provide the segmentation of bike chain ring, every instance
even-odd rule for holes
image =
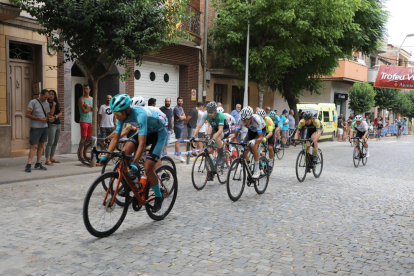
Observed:
[[[137,212],[142,208],[142,205],[139,205],[138,201],[134,196],[132,199],[132,204],[131,202],[133,210]]]

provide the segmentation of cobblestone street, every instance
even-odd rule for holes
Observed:
[[[156,222],[149,218],[145,211],[135,212],[131,208],[121,227],[111,237],[98,239],[90,235],[85,228],[82,216],[83,201],[88,188],[98,173],[19,183],[0,185],[0,206],[2,210],[0,248],[0,275],[245,275],[362,275],[401,275],[414,274],[413,213],[414,186],[413,149],[414,136],[405,137],[399,141],[393,137],[378,141],[370,141],[370,157],[366,166],[355,168],[352,162],[352,148],[349,143],[327,142],[319,143],[324,155],[324,165],[321,177],[317,179],[310,173],[302,184],[296,180],[295,163],[299,148],[287,149],[283,160],[277,161],[266,192],[262,195],[257,195],[252,187],[246,187],[240,201],[232,202],[228,197],[225,185],[220,185],[217,181],[208,183],[202,191],[195,191],[191,181],[191,165],[177,164],[179,184],[178,195],[174,208],[166,219]]]

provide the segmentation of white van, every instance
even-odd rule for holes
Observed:
[[[336,107],[334,103],[302,103],[297,105],[297,109],[299,112],[300,108],[303,112],[310,111],[314,114],[314,118],[316,118],[320,120],[322,124],[323,128],[323,132],[320,139],[330,139],[332,142],[336,136],[337,130],[337,114]]]

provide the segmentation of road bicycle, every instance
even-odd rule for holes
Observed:
[[[92,140],[86,140],[86,141],[79,145],[77,152],[78,159],[82,164],[86,165],[90,165],[91,160],[91,156],[90,152],[93,147],[93,143]],[[106,150],[107,146],[104,142],[102,138],[98,138],[96,145],[99,150]]]
[[[284,154],[285,148],[281,140],[281,138],[276,138],[276,142],[274,146],[274,152],[277,158],[280,160],[283,158]]]
[[[214,150],[216,148],[212,145],[208,145],[209,141],[207,140],[196,139],[195,142],[201,142],[205,144],[202,152],[198,154],[193,164],[192,169],[191,176],[193,185],[196,190],[202,190],[206,185],[208,181],[214,181],[214,175],[217,175],[218,180],[221,184],[225,184],[226,180],[227,172],[231,163],[232,158],[230,152],[226,150],[223,150],[224,157],[224,161],[222,166],[217,166],[217,159],[212,154],[210,155],[208,151],[209,148]],[[190,143],[193,148],[195,147]]]
[[[353,161],[354,165],[356,168],[358,167],[361,160],[362,160],[363,165],[365,166],[367,162],[366,152],[366,148],[362,145],[364,144],[360,142],[361,138],[357,137],[353,137],[355,138],[350,138],[356,141],[355,143],[355,147],[353,153]]]
[[[377,129],[376,136],[376,140],[379,141],[381,140],[381,135],[380,130],[383,130],[381,129]]]
[[[399,139],[401,138],[402,130],[402,126],[401,128],[397,126],[396,125],[397,130],[396,131],[396,138]]]
[[[178,188],[178,183],[175,171],[169,166],[161,166],[155,170],[160,184],[160,189],[163,195],[164,199],[161,209],[154,213],[152,203],[155,199],[154,193],[150,184],[148,181],[142,181],[138,171],[132,178],[128,172],[128,165],[133,158],[131,155],[126,155],[124,151],[117,152],[101,151],[97,151],[98,154],[108,154],[121,159],[117,171],[113,172],[108,172],[98,177],[91,185],[85,197],[83,208],[83,218],[85,226],[89,233],[96,237],[107,237],[116,231],[125,219],[130,203],[134,211],[139,211],[143,205],[149,217],[155,220],[162,220],[169,214],[173,207],[177,196]],[[106,190],[103,184],[106,180],[107,186]],[[119,192],[123,190],[123,195]]]
[[[296,164],[296,175],[299,182],[303,182],[306,178],[306,174],[312,170],[313,174],[315,178],[319,178],[322,172],[323,168],[323,156],[322,152],[320,148],[318,148],[318,156],[317,154],[318,159],[316,163],[314,162],[312,154],[308,152],[308,148],[313,145],[313,139],[293,139],[294,144],[296,141],[302,143],[303,143],[303,148],[299,153],[297,157]]]
[[[233,201],[239,200],[244,190],[246,184],[246,179],[248,188],[253,185],[257,194],[263,194],[266,190],[268,185],[270,174],[269,166],[267,158],[264,156],[259,156],[259,162],[260,176],[256,179],[252,178],[253,173],[250,165],[245,158],[244,153],[247,149],[246,150],[247,143],[228,142],[231,144],[240,146],[240,157],[237,158],[232,162],[227,174],[227,191],[229,198]],[[254,163],[254,159],[251,159],[250,163]]]

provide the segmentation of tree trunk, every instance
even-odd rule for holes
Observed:
[[[257,84],[258,88],[258,106],[263,109],[263,105],[264,89],[265,85],[264,81],[261,81]]]
[[[93,101],[93,111],[92,116],[93,114],[92,123],[92,140],[97,139],[97,114],[96,109],[97,111],[98,93],[98,80],[93,80],[92,83],[93,91],[92,89]],[[91,163],[91,167],[95,167],[96,165],[96,159],[93,155],[92,158]]]
[[[283,96],[286,100],[289,106],[289,108],[293,110],[294,112],[295,122],[296,126],[299,122],[299,118],[297,110],[297,106],[298,100],[291,90],[289,81],[285,79],[284,81],[283,79]]]

